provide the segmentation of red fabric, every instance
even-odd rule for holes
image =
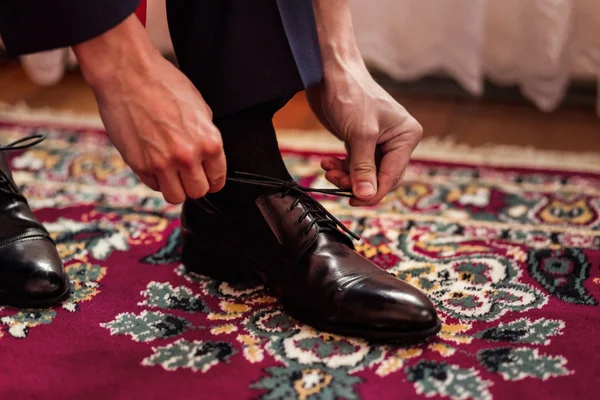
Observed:
[[[138,9],[136,10],[136,14],[139,19],[144,26],[146,25],[147,9],[147,0],[141,0]]]

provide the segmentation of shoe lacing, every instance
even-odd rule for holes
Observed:
[[[300,223],[310,215],[312,219],[304,232],[306,236],[315,225],[321,231],[335,231],[339,232],[338,227],[356,240],[361,240],[359,236],[348,228],[316,200],[309,193],[317,193],[352,198],[353,196],[350,190],[334,189],[324,189],[305,187],[292,180],[285,180],[257,174],[241,172],[236,172],[235,176],[226,178],[229,181],[245,184],[255,185],[280,189],[282,198],[293,193],[297,196],[288,209],[290,212],[302,202],[306,209],[300,216],[296,222]]]
[[[8,144],[4,145],[0,145],[0,152],[4,152],[20,150],[26,149],[34,146],[40,143],[47,138],[43,135],[38,134],[36,135],[31,135],[14,141]],[[2,191],[19,196],[20,194],[18,190],[14,185],[6,174],[0,169],[0,191]]]

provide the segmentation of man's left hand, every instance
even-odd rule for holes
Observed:
[[[378,204],[386,194],[398,188],[412,153],[421,139],[423,132],[421,125],[373,79],[362,63],[352,68],[341,68],[336,71],[326,71],[324,79],[318,84],[308,89],[306,93],[311,107],[324,126],[345,143],[349,156],[344,160],[330,156],[323,158],[321,165],[327,171],[326,178],[332,183],[341,188],[352,188],[354,198],[349,201],[352,206],[366,206]]]

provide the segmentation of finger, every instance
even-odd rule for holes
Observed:
[[[348,171],[344,161],[336,157],[332,156],[327,156],[322,159],[321,163],[321,167],[326,171],[337,170],[343,170]]]
[[[226,159],[225,155],[223,151],[221,151],[220,154],[213,158],[206,159],[203,164],[206,175],[208,180],[209,186],[209,193],[215,193],[221,190],[225,186],[227,170]]]
[[[349,175],[347,175],[341,179],[340,182],[340,188],[345,189],[350,189],[352,186],[351,179]]]
[[[350,177],[354,196],[360,200],[367,201],[377,194],[377,180],[375,158],[376,141],[366,138],[366,139],[357,141],[351,143],[350,162]]]
[[[179,175],[180,179],[183,184],[186,196],[196,200],[205,196],[209,189],[209,184],[201,163],[199,163],[196,167],[192,169],[186,169],[180,170]]]
[[[379,173],[378,179],[385,187],[386,191],[384,195],[396,189],[400,186],[411,156],[423,136],[423,128],[413,117],[411,125],[406,134],[397,135],[395,140],[391,140],[383,146],[384,155],[379,164]]]
[[[349,175],[346,172],[338,170],[334,170],[332,171],[328,171],[325,176],[327,180],[338,187],[342,189],[347,189],[351,188],[351,184]]]
[[[219,130],[214,124],[206,128],[206,132],[207,136],[202,149],[203,168],[207,178],[209,186],[209,192],[214,193],[219,191],[225,186],[227,170],[226,161],[221,134]]]
[[[179,204],[183,202],[186,198],[185,191],[179,176],[175,170],[170,169],[166,170],[157,176],[160,191],[162,192],[163,196],[168,203],[173,204]]]
[[[352,199],[350,203],[353,206],[369,206],[377,204],[389,193],[399,187],[403,175],[409,161],[412,150],[409,146],[401,146],[384,155],[380,163],[378,175],[378,181],[379,185],[377,194],[372,198],[367,201],[360,201],[360,199]]]
[[[160,191],[160,188],[157,180],[155,176],[151,174],[141,174],[136,173],[136,175],[141,182],[142,182],[151,189],[155,191]]]

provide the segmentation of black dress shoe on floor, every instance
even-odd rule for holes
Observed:
[[[292,181],[288,182],[251,174],[243,174],[243,177],[229,179],[239,183],[265,186],[267,193],[259,197],[250,209],[237,212],[222,212],[205,199],[185,201],[182,215],[183,263],[188,270],[221,280],[233,282],[243,279],[251,273],[259,276],[279,297],[290,314],[302,322],[324,331],[375,340],[420,341],[439,332],[441,325],[434,307],[428,298],[419,290],[380,268],[356,252],[350,238],[338,228],[355,237],[353,233],[346,228],[319,203],[309,195],[309,191],[331,194],[349,196],[345,191],[305,188]]]
[[[35,217],[14,181],[5,155],[6,151],[23,149],[34,145],[44,140],[43,136],[32,136],[0,147],[0,306],[8,306],[34,308],[51,306],[59,303],[70,296],[69,286],[60,257],[48,232]]]

